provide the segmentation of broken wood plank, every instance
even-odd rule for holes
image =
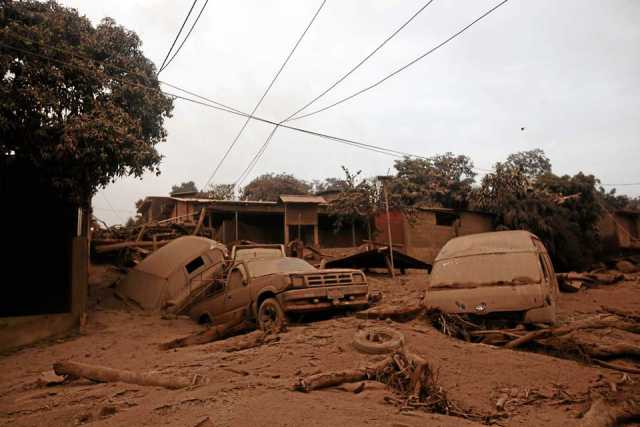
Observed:
[[[165,240],[163,241],[152,242],[144,241],[128,241],[117,243],[98,246],[95,247],[95,252],[98,254],[115,251],[127,248],[134,247],[154,247],[154,251],[157,246],[161,246],[167,244],[173,240]]]
[[[199,232],[203,224],[206,212],[206,208],[202,208],[200,212],[199,218],[196,226],[192,234],[196,236]]]

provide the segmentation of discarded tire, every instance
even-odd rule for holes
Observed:
[[[353,345],[357,350],[371,354],[379,354],[391,352],[403,346],[404,342],[404,338],[403,334],[393,329],[384,327],[369,327],[359,331],[354,335]]]

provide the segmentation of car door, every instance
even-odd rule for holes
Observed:
[[[201,301],[195,304],[192,309],[189,310],[189,316],[200,323],[208,323],[217,324],[225,322],[224,313],[225,291],[224,293],[225,283],[218,279],[216,279],[206,290]]]
[[[235,320],[242,317],[247,318],[250,312],[251,296],[249,285],[250,278],[243,262],[233,267],[229,273],[225,290],[224,305],[225,319],[230,320]]]

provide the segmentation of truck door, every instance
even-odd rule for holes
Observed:
[[[230,271],[228,276],[224,299],[225,309],[225,318],[236,320],[241,317],[248,318],[250,313],[251,295],[249,285],[249,277],[244,264],[238,264]]]

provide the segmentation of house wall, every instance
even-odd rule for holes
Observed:
[[[453,237],[477,233],[493,231],[492,217],[487,214],[463,211],[458,212],[436,211],[417,211],[411,218],[406,217],[398,212],[391,212],[392,237],[394,245],[410,255],[426,262],[432,262],[442,247]],[[376,218],[376,241],[387,243],[387,225],[385,213],[380,213]]]
[[[640,214],[621,212],[615,212],[611,214],[605,213],[600,220],[598,225],[603,251],[606,254],[620,254],[629,250],[640,250]]]
[[[237,240],[249,240],[259,243],[275,243],[280,244],[284,242],[284,226],[282,214],[263,214],[238,212],[238,236],[236,239],[236,225],[234,213],[212,213],[214,233],[213,239],[220,242],[227,244]]]
[[[369,234],[366,223],[359,222],[355,224],[355,230],[352,230],[351,225],[345,224],[342,229],[336,230],[335,225],[335,219],[327,215],[319,215],[318,219],[319,241],[320,248],[342,248],[362,245],[365,240],[369,240]],[[355,246],[353,239],[353,231],[355,231]]]
[[[6,284],[12,289],[0,302],[0,352],[31,343],[41,339],[65,333],[78,325],[86,309],[87,298],[89,210],[79,208],[61,200],[54,189],[49,187],[47,182],[40,179],[41,175],[28,164],[6,164],[0,170],[0,197],[9,204],[21,207],[21,215],[12,215],[9,222],[9,211],[2,210],[0,221],[13,224],[3,233],[3,241],[10,250],[3,253],[3,272]],[[44,228],[38,224],[49,224]],[[26,193],[23,188],[30,188]]]

